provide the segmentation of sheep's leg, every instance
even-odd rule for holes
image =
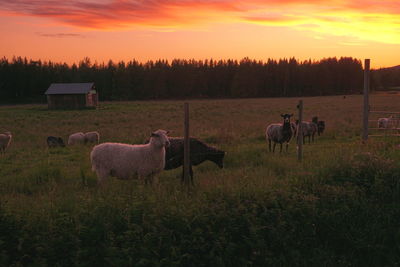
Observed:
[[[104,184],[107,179],[108,175],[108,172],[103,170],[96,170],[96,175],[97,173],[98,178],[97,182],[100,186]]]
[[[148,175],[144,177],[145,183],[145,185],[149,185],[148,184],[152,185],[153,183],[153,174],[149,174],[151,175]]]
[[[286,143],[286,154],[288,151],[288,143]]]
[[[138,173],[137,176],[138,180],[144,182],[145,185],[147,185],[147,177],[142,175]]]
[[[181,180],[181,184],[185,183],[184,182],[184,167],[182,167],[182,171]]]
[[[193,173],[192,166],[190,163],[190,168],[189,169],[191,181],[191,185],[194,185],[193,177]]]
[[[153,181],[156,185],[157,181],[154,174],[150,174],[148,177],[148,180],[151,186],[153,185]]]
[[[269,145],[269,152],[271,152],[271,141],[272,140],[268,139]]]
[[[193,177],[193,173],[192,166],[190,163],[189,167],[190,165],[189,169],[190,179],[191,184],[194,185]],[[184,169],[182,166],[182,170],[181,183],[183,184],[185,182],[184,179]]]
[[[282,143],[280,143],[280,153],[282,153]]]
[[[274,141],[273,148],[273,154],[275,151],[276,143]]]

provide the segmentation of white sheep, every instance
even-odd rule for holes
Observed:
[[[90,132],[88,132],[84,134],[85,139],[85,143],[97,143],[98,145],[100,137],[100,136],[98,132],[94,131]]]
[[[68,145],[84,144],[85,142],[85,137],[84,133],[80,132],[72,134],[71,134],[68,139]]]
[[[396,119],[391,116],[387,117],[389,118],[379,118],[378,121],[378,128],[395,128],[397,123],[397,119]]]
[[[105,143],[97,145],[94,147],[90,155],[92,166],[92,170],[95,171],[98,177],[98,183],[101,184],[106,180],[108,176],[113,176],[119,179],[129,179],[135,177],[140,179],[144,179],[146,183],[151,182],[154,175],[162,171],[165,166],[165,147],[170,145],[167,135],[169,131],[157,130],[151,134],[150,140],[148,144],[140,145],[135,145],[116,143]]]
[[[4,134],[0,134],[0,151],[1,153],[5,153],[6,150],[9,146],[11,142],[12,138],[12,134],[9,132],[5,132]]]
[[[266,138],[268,142],[269,146],[269,151],[271,151],[271,142],[274,142],[272,151],[274,152],[275,150],[276,143],[280,143],[280,152],[282,152],[282,143],[286,143],[286,153],[288,150],[288,144],[293,135],[293,127],[291,123],[290,122],[290,117],[294,115],[292,114],[280,114],[283,119],[283,124],[276,123],[268,125],[267,129],[266,130]]]

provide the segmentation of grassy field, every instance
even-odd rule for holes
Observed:
[[[5,155],[0,156],[0,265],[73,266],[264,266],[396,266],[400,265],[400,160],[399,139],[394,137],[374,138],[365,145],[360,143],[362,108],[362,96],[304,97],[305,118],[309,120],[314,116],[326,121],[326,132],[311,145],[305,144],[303,163],[297,163],[295,142],[289,146],[289,153],[269,153],[265,137],[266,126],[273,122],[280,122],[280,113],[296,113],[297,98],[212,100],[190,100],[191,134],[227,152],[224,170],[209,162],[194,168],[196,186],[189,193],[180,183],[180,169],[160,173],[158,185],[149,187],[136,180],[124,181],[113,179],[103,188],[97,188],[95,175],[91,170],[89,156],[92,146],[47,149],[45,141],[48,135],[61,136],[66,141],[68,135],[74,132],[99,130],[102,142],[143,143],[154,129],[166,129],[171,131],[171,136],[183,136],[183,105],[181,101],[116,102],[104,103],[96,110],[67,111],[48,111],[45,105],[0,106],[0,132],[9,131],[13,132],[13,142]],[[374,110],[399,110],[400,97],[396,95],[371,95],[371,104]]]

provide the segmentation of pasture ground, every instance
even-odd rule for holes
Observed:
[[[289,153],[269,153],[265,137],[266,124],[280,121],[280,113],[296,113],[297,98],[210,100],[190,100],[191,134],[227,152],[224,170],[209,162],[194,168],[196,186],[188,192],[179,182],[181,169],[160,173],[159,184],[149,187],[136,180],[120,181],[112,178],[104,188],[97,188],[95,175],[91,170],[89,156],[92,146],[87,146],[47,149],[45,141],[48,135],[61,136],[65,142],[69,133],[98,130],[102,142],[143,143],[154,129],[169,129],[172,136],[183,136],[183,101],[105,102],[96,110],[50,111],[43,105],[0,106],[0,132],[9,131],[13,132],[13,141],[6,154],[0,156],[0,265],[73,266],[265,266],[395,266],[400,265],[400,139],[395,137],[374,138],[364,145],[360,142],[362,111],[362,95],[344,97],[340,96],[303,98],[305,107],[304,116],[307,120],[316,115],[327,124],[326,132],[313,143],[304,145],[304,162],[297,163],[295,142],[289,146]],[[399,110],[400,97],[395,95],[370,95],[371,104],[375,110]]]

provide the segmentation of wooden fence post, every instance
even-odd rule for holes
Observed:
[[[364,86],[363,91],[364,97],[363,118],[363,131],[362,140],[364,144],[368,139],[368,130],[369,110],[369,97],[370,77],[370,59],[365,59],[364,70]]]
[[[303,158],[303,132],[302,128],[303,112],[303,100],[299,100],[299,103],[297,107],[298,109],[298,116],[297,135],[297,151],[298,161],[301,162]]]
[[[184,103],[184,166],[183,164],[184,172],[184,182],[188,187],[190,184],[190,145],[189,124],[189,105],[188,103]]]

